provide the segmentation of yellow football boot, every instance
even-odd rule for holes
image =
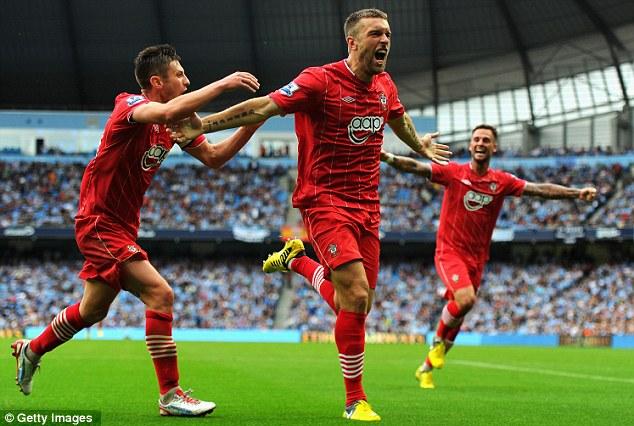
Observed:
[[[370,405],[367,401],[363,400],[359,400],[354,403],[346,408],[343,413],[343,418],[352,420],[365,421],[380,421],[381,417],[377,413],[373,411]]]
[[[445,349],[445,345],[443,341],[434,342],[428,354],[429,361],[434,368],[440,369],[444,366],[445,360],[445,355],[446,351]]]
[[[435,387],[432,375],[432,371],[423,371],[423,364],[415,371],[415,376],[421,388],[426,389],[434,389]]]
[[[292,239],[287,241],[282,249],[269,255],[267,259],[263,263],[262,269],[265,273],[280,272],[289,272],[288,262],[299,255],[304,253],[304,247],[303,242],[299,239]]]

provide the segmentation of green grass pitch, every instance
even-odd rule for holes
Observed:
[[[71,341],[45,357],[40,371],[35,378],[33,394],[25,398],[14,385],[15,363],[10,354],[10,340],[3,338],[0,342],[4,351],[1,361],[0,409],[101,410],[103,425],[282,425],[314,425],[347,424],[352,422],[340,418],[343,408],[343,385],[334,344],[280,344],[178,343],[181,379],[184,388],[194,388],[196,397],[212,399],[219,407],[207,418],[160,418],[157,406],[157,387],[151,362],[143,342],[122,341],[116,342]],[[366,350],[365,388],[373,408],[383,417],[382,424],[395,425],[600,425],[634,425],[634,351],[626,350],[578,348],[480,347],[455,347],[448,357],[445,369],[434,372],[437,389],[421,390],[414,378],[414,371],[421,361],[424,348],[416,345],[367,345]]]

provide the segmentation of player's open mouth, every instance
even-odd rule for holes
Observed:
[[[379,64],[383,64],[384,63],[388,53],[386,49],[380,49],[375,52],[374,57]]]

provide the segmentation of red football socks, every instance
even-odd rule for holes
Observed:
[[[459,328],[463,318],[460,313],[460,310],[458,306],[455,301],[451,300],[445,306],[442,311],[441,318],[438,325],[436,336],[444,340],[447,338],[447,334],[454,328]]]
[[[290,269],[294,272],[305,277],[312,286],[322,297],[334,312],[337,313],[334,301],[334,287],[331,281],[324,279],[324,267],[306,255],[293,259],[290,265]]]
[[[80,302],[70,306],[60,312],[39,336],[34,339],[28,344],[31,351],[40,356],[50,351],[69,340],[77,333],[90,325],[83,321],[79,312],[79,308]]]
[[[177,353],[176,346],[172,338],[172,315],[147,309],[146,312],[146,344],[154,365],[159,385],[161,396],[178,385],[179,375],[177,363]]]
[[[367,400],[362,385],[362,377],[364,365],[365,333],[365,320],[367,315],[363,313],[356,313],[341,310],[337,315],[334,332],[335,340],[338,349],[340,364],[344,380],[346,391],[346,407],[358,400]]]

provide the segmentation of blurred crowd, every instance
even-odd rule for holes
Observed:
[[[632,215],[634,207],[634,198],[631,190],[617,193],[618,186],[624,174],[622,165],[616,164],[611,166],[602,166],[592,167],[585,165],[573,168],[563,165],[556,168],[549,167],[519,168],[508,171],[521,178],[536,183],[547,182],[576,187],[593,186],[597,188],[598,194],[595,202],[589,203],[578,200],[548,200],[536,197],[507,197],[497,223],[497,228],[536,229],[589,225],[598,226],[634,226]],[[389,167],[383,167],[382,172],[380,190],[382,217],[382,230],[387,231],[433,231],[437,230],[444,187],[417,176],[408,175]],[[606,209],[610,210],[612,198],[616,198],[616,221],[613,215],[605,213]]]
[[[221,228],[230,228],[236,225],[258,226],[277,229],[283,224],[289,206],[288,199],[287,168],[259,166],[256,161],[243,166],[234,165],[215,170],[189,164],[183,164],[159,169],[145,197],[141,215],[141,228],[192,230],[205,230]],[[17,226],[52,227],[72,227],[77,209],[80,184],[86,164],[72,163],[4,162],[0,163],[0,227]]]
[[[147,192],[141,212],[141,228],[189,230],[206,230],[250,226],[278,229],[286,222],[293,182],[287,167],[259,165],[256,161],[241,165],[231,165],[216,171],[190,164],[182,164],[160,169]],[[628,227],[634,226],[634,187],[631,170],[617,164],[610,166],[549,167],[519,168],[509,171],[522,178],[534,182],[550,182],[570,186],[594,185],[598,190],[598,197],[592,204],[575,200],[548,200],[532,197],[508,197],[497,224],[498,228],[533,229],[573,226],[605,226]],[[17,162],[0,161],[0,227],[19,226],[48,227],[72,227],[75,213],[84,164]],[[436,231],[443,191],[443,187],[416,176],[406,174],[384,165],[382,169],[380,191],[383,231]]]
[[[560,157],[565,156],[606,156],[627,154],[631,154],[633,151],[626,151],[616,152],[610,147],[578,147],[572,148],[560,147],[556,148],[550,147],[537,147],[527,152],[516,149],[504,149],[498,148],[495,154],[496,157],[505,158],[521,157],[526,158]],[[460,144],[461,146],[454,144],[451,147],[454,158],[461,158],[468,159],[470,155],[466,144]]]
[[[551,264],[522,266],[500,263],[491,263],[486,270],[475,308],[465,319],[462,330],[484,333],[502,333],[591,335],[634,334],[634,263],[594,266],[583,264],[566,266]],[[368,332],[426,333],[435,330],[444,302],[443,296],[445,289],[439,279],[433,266],[416,263],[387,263],[381,265],[374,306],[366,323]],[[288,318],[288,327],[310,330],[330,331],[334,323],[334,315],[308,283],[298,284],[292,310]]]
[[[175,291],[175,326],[187,328],[246,328],[269,329],[273,327],[274,315],[282,284],[282,277],[278,274],[264,275],[257,264],[243,260],[194,262],[188,261],[168,262],[152,261]],[[0,264],[0,328],[20,329],[27,326],[47,325],[62,307],[79,302],[82,294],[82,282],[77,276],[83,262],[22,261]],[[108,316],[100,325],[116,327],[145,327],[145,308],[141,301],[128,292],[122,291],[112,305]]]
[[[558,264],[513,265],[506,263],[490,263],[485,272],[478,302],[465,321],[462,330],[486,333],[510,332],[532,334],[564,334],[579,335],[634,334],[634,262],[609,265],[574,264],[565,266]],[[252,328],[273,329],[276,313],[282,319],[278,325],[283,328],[319,331],[331,331],[334,324],[334,315],[313,288],[301,278],[294,279],[290,309],[285,316],[277,311],[285,274],[263,274],[257,260],[220,260],[208,261],[155,261],[158,270],[162,272],[175,291],[175,327],[238,329]],[[64,307],[80,300],[82,291],[80,280],[76,276],[82,263],[78,261],[14,261],[0,264],[0,328],[20,329],[26,326],[44,326]],[[416,262],[388,262],[381,265],[374,307],[367,321],[367,332],[425,333],[434,330],[444,303],[442,296],[444,289],[433,267]],[[121,292],[101,326],[144,326],[144,305],[128,292]]]
[[[464,330],[483,332],[634,334],[634,268],[632,262],[593,267],[586,264],[562,265],[549,263],[520,266],[493,262],[485,272],[480,300],[465,322]],[[141,228],[191,230],[210,230],[244,225],[280,229],[286,221],[292,182],[288,168],[245,162],[216,170],[185,164],[161,168],[146,195],[141,213]],[[272,328],[277,317],[281,327],[330,331],[335,317],[313,289],[299,278],[294,278],[290,314],[278,316],[277,308],[283,285],[283,276],[262,274],[258,260],[170,261],[158,259],[154,263],[174,288],[176,295],[176,326],[203,328]],[[552,182],[570,186],[594,185],[598,190],[597,200],[590,204],[575,200],[544,200],[536,198],[508,198],[498,221],[498,228],[541,229],[565,226],[634,227],[634,182],[631,168],[617,164],[610,166],[551,167],[519,168],[509,171],[532,182]],[[0,162],[0,226],[72,227],[84,163]],[[78,301],[81,296],[81,282],[76,276],[82,264],[78,261],[31,261],[7,260],[0,262],[0,329],[47,324],[60,308]],[[387,262],[381,266],[375,306],[368,320],[368,330],[423,333],[434,329],[443,304],[441,297],[443,288],[432,266],[411,262]],[[443,188],[419,177],[405,174],[383,165],[380,192],[383,217],[382,231],[436,231]],[[134,296],[122,291],[103,326],[144,326],[144,307]]]

